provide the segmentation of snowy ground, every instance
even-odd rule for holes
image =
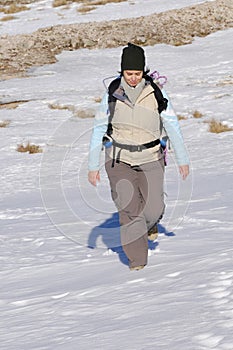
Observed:
[[[156,0],[146,0],[146,7],[145,4],[145,0],[130,0],[120,3],[110,3],[104,6],[96,6],[98,7],[90,12],[82,13],[77,11],[81,4],[75,3],[68,6],[54,7],[52,6],[53,0],[41,0],[27,6],[29,10],[14,14],[15,19],[13,20],[7,21],[0,23],[0,28],[1,34],[9,34],[11,35],[25,33],[29,33],[43,27],[47,27],[52,25],[78,23],[93,21],[112,20],[122,18],[138,17],[144,15],[148,15],[152,13],[167,11],[167,10],[180,8],[205,2],[205,0],[163,0],[163,2]],[[0,19],[5,15],[0,12]],[[214,0],[207,0],[206,2],[212,1]]]
[[[1,193],[0,206],[1,233],[0,257],[1,269],[0,307],[1,313],[0,343],[3,350],[103,350],[144,350],[148,349],[165,350],[233,350],[233,249],[232,245],[233,169],[232,155],[233,133],[209,134],[206,121],[214,117],[233,127],[232,102],[233,87],[232,82],[232,50],[229,44],[233,29],[213,34],[208,37],[196,39],[192,45],[177,47],[162,45],[146,48],[149,66],[168,76],[169,80],[166,87],[178,114],[187,115],[187,119],[180,122],[192,164],[192,172],[187,182],[180,181],[173,154],[169,154],[169,164],[166,170],[167,211],[160,225],[161,233],[157,242],[149,245],[149,265],[141,272],[130,272],[121,249],[117,246],[119,235],[117,216],[110,197],[107,179],[103,169],[101,183],[96,190],[86,181],[88,144],[93,120],[74,117],[68,110],[49,109],[49,104],[71,105],[78,109],[97,108],[98,104],[93,100],[104,92],[102,79],[116,74],[122,49],[82,50],[61,53],[56,64],[33,69],[29,78],[0,81],[1,102],[28,100],[15,109],[0,109],[0,120],[11,120],[8,128],[0,128]],[[16,152],[17,145],[28,141],[42,146],[44,153],[31,155]],[[196,109],[204,115],[201,119],[192,118],[192,114]],[[179,0],[175,3],[183,6],[187,2]]]

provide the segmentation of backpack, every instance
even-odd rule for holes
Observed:
[[[109,114],[108,125],[106,134],[111,137],[113,131],[112,126],[112,121],[114,114],[116,102],[117,98],[113,96],[113,94],[117,89],[120,85],[121,79],[121,77],[118,77],[111,82],[108,88],[108,98]],[[166,98],[164,98],[162,93],[160,89],[156,83],[154,83],[153,79],[150,75],[145,75],[144,78],[147,83],[148,81],[154,90],[154,96],[157,102],[158,106],[158,110],[159,114],[164,110],[166,110],[168,101]]]

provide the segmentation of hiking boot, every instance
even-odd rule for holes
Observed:
[[[136,270],[137,271],[142,269],[146,266],[144,265],[140,265],[135,267],[130,267],[131,272],[132,271]]]
[[[148,240],[153,241],[157,239],[158,237],[158,228],[156,223],[148,232]]]

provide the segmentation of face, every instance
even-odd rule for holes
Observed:
[[[124,70],[123,73],[124,78],[128,85],[133,87],[137,86],[137,84],[141,82],[143,75],[143,71],[129,70]]]

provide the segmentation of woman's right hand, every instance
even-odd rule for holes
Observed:
[[[88,181],[94,186],[98,185],[97,184],[97,181],[100,182],[100,174],[98,170],[94,171],[89,171],[88,174]]]

